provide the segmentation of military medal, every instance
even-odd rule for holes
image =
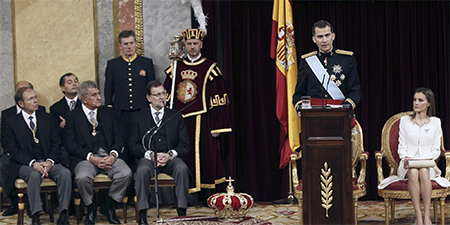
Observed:
[[[92,135],[95,136],[97,135],[97,133],[95,129],[95,126],[92,132]]]
[[[39,140],[35,137],[34,136],[34,141],[37,145],[39,142]]]
[[[325,57],[324,64],[326,68],[327,66],[328,60],[327,62],[327,57]]]

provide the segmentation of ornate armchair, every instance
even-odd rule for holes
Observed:
[[[362,128],[357,120],[355,127],[356,133],[352,137],[352,169],[353,191],[354,213],[355,217],[354,220],[357,225],[357,202],[359,198],[366,195],[366,184],[365,180],[366,174],[366,162],[368,159],[369,153],[364,151]],[[300,224],[303,224],[303,213],[302,209],[303,193],[302,180],[299,180],[298,176],[297,165],[297,160],[302,159],[302,152],[301,152],[291,154],[292,172],[292,181],[294,188],[294,195],[298,200],[298,204]]]
[[[397,174],[397,170],[399,165],[400,159],[398,153],[397,154],[398,146],[399,128],[400,118],[405,115],[412,115],[412,111],[399,113],[391,117],[385,124],[382,131],[382,135],[381,150],[376,152],[375,153],[377,172],[377,176],[378,184],[385,179],[383,172],[383,157],[389,168],[389,176]],[[391,222],[394,223],[395,207],[395,199],[411,199],[408,189],[408,180],[398,181],[389,185],[384,189],[378,189],[378,195],[384,198],[385,208],[385,221],[386,225],[389,225],[389,206],[391,210]],[[439,198],[441,213],[441,224],[445,225],[445,216],[444,212],[445,208],[445,199],[450,193],[450,188],[442,188],[434,181],[432,181],[432,192],[431,197],[433,201],[434,215],[435,224],[437,221],[437,202]],[[443,138],[441,144],[441,156],[445,156],[446,163],[445,176],[446,180],[450,178],[450,151],[444,150]]]

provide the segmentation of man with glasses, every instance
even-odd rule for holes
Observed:
[[[131,151],[138,161],[135,177],[136,182],[137,207],[139,211],[139,219],[138,224],[147,224],[146,214],[149,207],[149,203],[150,191],[149,192],[150,179],[155,176],[154,170],[155,162],[158,170],[173,177],[175,181],[175,191],[178,201],[178,216],[185,216],[188,202],[189,176],[189,169],[182,159],[189,151],[189,137],[185,125],[184,119],[179,111],[171,109],[165,107],[166,103],[167,93],[162,84],[157,81],[151,81],[146,88],[147,93],[146,97],[150,103],[150,107],[143,109],[135,114],[132,120],[130,138],[130,145]]]

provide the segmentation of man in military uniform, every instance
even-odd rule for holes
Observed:
[[[200,29],[187,29],[182,32],[185,42],[186,49],[188,53],[177,65],[174,90],[171,91],[173,75],[173,65],[166,70],[167,77],[164,87],[170,92],[169,101],[173,101],[173,108],[179,110],[184,109],[182,112],[186,122],[186,127],[189,134],[191,149],[184,159],[189,168],[194,174],[194,184],[191,184],[189,192],[191,193],[200,191],[201,188],[214,189],[216,185],[225,182],[225,174],[220,144],[219,134],[232,131],[229,113],[229,102],[228,95],[225,89],[223,76],[219,68],[216,63],[202,56],[200,52],[203,44],[204,31]]]
[[[311,104],[321,104],[314,99],[334,99],[326,101],[329,103],[336,104],[350,105],[354,109],[361,99],[360,83],[357,70],[357,64],[352,52],[333,48],[333,43],[335,36],[333,29],[330,23],[321,19],[313,25],[312,32],[313,35],[312,40],[318,47],[320,51],[314,51],[308,54],[302,55],[299,67],[297,84],[293,98],[293,103],[300,117],[301,102],[301,96],[310,96],[312,99]]]
[[[128,141],[130,130],[129,124],[131,121],[133,113],[143,108],[147,108],[149,104],[146,98],[146,86],[150,81],[155,80],[154,67],[151,59],[137,55],[136,50],[136,37],[134,32],[130,30],[125,30],[120,33],[118,37],[119,45],[121,56],[108,61],[105,76],[106,79],[104,92],[105,94],[105,104],[109,107],[113,107],[116,116],[123,130],[124,140],[125,145],[124,150],[119,156],[128,163],[133,163],[128,148]]]

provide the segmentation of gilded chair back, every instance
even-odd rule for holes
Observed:
[[[408,112],[403,112],[396,114],[389,119],[385,124],[382,131],[382,142],[381,153],[386,160],[390,168],[389,176],[397,174],[397,170],[399,165],[400,159],[398,154],[398,150],[399,140],[398,142],[399,134],[399,130],[400,118],[406,115],[412,116],[414,111],[406,111]],[[445,150],[443,142],[443,136],[441,139],[441,156],[445,154]]]

